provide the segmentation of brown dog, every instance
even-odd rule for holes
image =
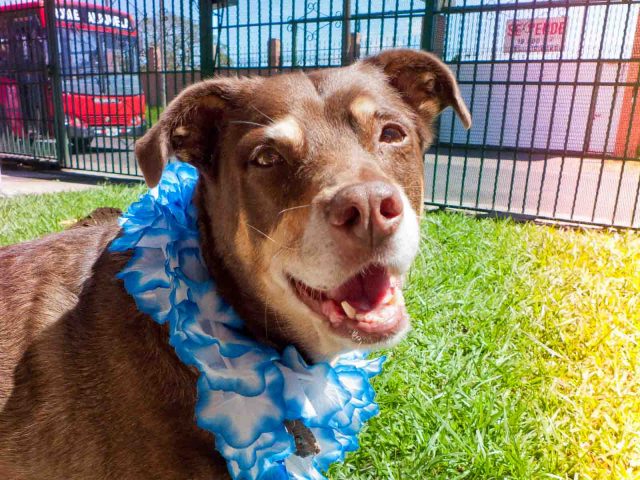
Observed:
[[[148,185],[155,185],[170,154],[195,165],[201,173],[196,196],[203,254],[221,294],[237,309],[255,338],[278,347],[293,343],[313,362],[365,344],[368,348],[387,347],[398,341],[409,328],[400,290],[402,280],[417,251],[423,188],[423,152],[432,142],[432,121],[445,107],[452,106],[467,128],[471,120],[450,70],[436,58],[423,52],[394,49],[344,68],[263,78],[223,78],[204,81],[185,90],[165,111],[160,121],[137,144],[136,153]],[[71,230],[0,250],[0,479],[228,479],[223,460],[213,449],[213,436],[194,425],[195,373],[180,362],[167,342],[167,331],[138,310],[116,276],[129,258],[106,249],[120,231],[116,224]]]

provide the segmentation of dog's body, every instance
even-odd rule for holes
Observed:
[[[422,151],[431,143],[431,121],[445,106],[454,107],[467,127],[470,119],[451,73],[439,61],[425,53],[394,50],[347,68],[309,74],[298,73],[269,79],[224,79],[202,82],[183,93],[165,112],[160,122],[138,143],[137,154],[148,184],[156,185],[168,154],[198,166],[201,176],[194,201],[198,210],[202,253],[221,294],[240,313],[253,336],[278,348],[294,343],[312,362],[367,343],[368,348],[393,345],[408,329],[399,287],[417,248],[417,219],[422,203]],[[0,479],[206,479],[229,478],[223,460],[213,449],[213,436],[194,425],[196,372],[182,365],[167,342],[167,330],[139,311],[117,277],[129,255],[108,252],[108,245],[120,233],[116,222],[71,230],[0,250]]]
[[[199,479],[226,478],[224,461],[212,450],[213,436],[195,426],[194,416],[196,374],[185,367],[175,356],[167,341],[167,331],[138,310],[115,276],[124,266],[128,256],[107,252],[107,246],[118,233],[117,224],[72,230],[1,250],[0,310],[25,321],[18,324],[1,323],[0,379],[0,479],[106,479],[115,478]]]

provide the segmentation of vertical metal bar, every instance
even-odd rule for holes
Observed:
[[[153,46],[154,64],[155,69],[153,75],[155,90],[155,108],[157,112],[157,118],[159,118],[165,106],[163,102],[163,96],[161,92],[164,91],[164,84],[162,78],[163,61],[162,50],[162,46],[161,42],[158,42],[158,35],[161,30],[157,20],[159,11],[156,10],[156,2],[151,2],[151,18],[152,42],[149,43]],[[145,10],[147,7],[147,2],[145,2]],[[149,124],[152,126],[153,122]]]
[[[308,25],[307,21],[309,10],[310,10],[309,5],[309,0],[304,0],[303,7],[304,11],[302,24],[303,32],[302,39],[303,37],[303,53],[302,64],[305,68],[307,65],[307,45]]]
[[[342,43],[341,62],[343,66],[350,64],[349,52],[349,48],[351,32],[350,21],[351,16],[350,12],[351,8],[351,0],[343,0],[342,25]]]
[[[257,28],[258,46],[257,44],[258,50],[258,54],[257,61],[255,66],[259,69],[262,65],[262,60],[263,56],[262,51],[263,46],[262,31],[262,27],[263,23],[259,20],[262,18],[262,14],[261,10],[262,8],[261,4],[261,0],[257,0],[257,13],[258,23]]]
[[[328,30],[328,43],[327,47],[328,51],[327,53],[328,63],[329,67],[333,65],[333,52],[332,48],[333,42],[333,23],[329,23]],[[329,15],[333,17],[333,12],[334,0],[329,0]]]
[[[381,18],[380,37],[379,48],[381,51],[384,47],[384,39],[385,27],[386,23],[384,18],[385,17]],[[386,12],[386,0],[382,0],[381,10],[383,13]]]
[[[414,14],[414,0],[410,0],[409,9],[410,12],[408,25],[407,36],[406,46],[411,47],[411,42],[413,30],[414,20],[415,19]],[[426,2],[425,4],[425,11],[426,9]]]
[[[367,30],[366,49],[365,54],[366,56],[370,55],[370,50],[371,28],[371,8],[372,0],[367,0]],[[330,1],[333,3],[333,0]],[[330,40],[330,44],[331,46],[331,42]],[[330,14],[333,15],[333,13]]]
[[[236,8],[236,16],[235,21],[236,29],[235,27],[236,33],[235,37],[236,43],[236,52],[238,63],[237,67],[240,67],[240,37],[241,33],[240,28],[236,26],[239,25],[240,13],[240,3]]]
[[[194,29],[195,19],[199,17],[194,17],[194,3],[189,1],[189,19],[191,20],[189,23],[189,38],[191,43],[190,47],[190,56],[189,60],[190,72],[190,81],[192,84],[195,80],[195,34]],[[219,56],[219,48],[217,48],[215,54]],[[220,40],[218,37],[216,40],[219,44]],[[214,69],[216,65],[214,58]],[[200,40],[199,38],[200,46],[201,44]],[[200,35],[200,32],[197,33]]]
[[[557,100],[558,86],[560,79],[560,73],[562,66],[562,61],[564,56],[565,42],[567,35],[565,31],[561,42],[559,60],[556,66],[556,73],[552,105],[547,136],[547,140],[545,146],[546,150],[544,160],[543,172],[536,208],[536,215],[539,215],[546,177],[547,168],[552,135],[553,131]],[[548,34],[545,34],[543,45],[543,51],[542,60],[544,61],[546,54],[546,47],[548,38]],[[548,9],[547,24],[550,18],[551,9]],[[568,9],[565,5],[565,13],[568,18]],[[540,67],[544,67],[544,62]]]
[[[565,139],[563,145],[563,150],[559,176],[559,180],[557,185],[554,202],[552,217],[556,218],[557,210],[557,206],[560,194],[560,190],[563,178],[564,166],[568,151],[570,132],[570,122],[567,122],[564,134]],[[576,61],[575,73],[573,79],[573,84],[572,93],[569,110],[569,118],[572,118],[575,106],[576,95],[581,65],[581,53],[584,47],[585,36],[581,34],[578,52],[578,57]],[[582,17],[582,30],[584,27],[587,16],[587,7],[582,7],[583,14]],[[578,182],[579,178],[575,180]]]
[[[603,64],[599,58],[597,61],[594,80],[594,86],[591,97],[589,110],[587,116],[588,119],[593,119],[595,115],[600,89],[600,80]],[[588,121],[586,127],[585,135],[583,145],[583,151],[588,152],[590,148],[593,126],[591,121]]]
[[[226,41],[228,51],[227,52],[227,56],[230,57],[231,55],[231,28],[230,15],[227,9],[226,23],[225,27],[227,35],[227,43]],[[222,13],[220,20],[221,24],[225,20]],[[231,58],[229,58],[227,62],[229,68],[231,65]],[[238,59],[238,54],[236,51],[236,64]],[[227,75],[230,75],[230,70],[227,70]],[[235,29],[236,35],[237,39],[237,29]],[[236,11],[237,13],[237,8]]]
[[[607,151],[613,124],[612,120],[615,107],[621,86],[617,85],[613,87],[613,96],[609,111],[609,120],[605,137],[597,185],[591,218],[591,222],[594,222],[595,214],[602,184],[602,178],[604,169],[605,159],[607,155]],[[625,38],[628,30],[630,17],[629,14],[629,10],[630,6],[627,6],[627,14],[625,18],[625,25],[623,33],[623,39]],[[621,83],[620,76],[622,61],[618,61],[617,64],[615,83],[617,84]],[[621,60],[624,50],[624,42],[622,42],[618,56]],[[609,223],[613,224],[615,219],[615,215],[611,218]],[[603,27],[603,37],[606,30],[607,26],[606,23]],[[619,195],[620,184],[619,182],[616,197]],[[624,164],[623,162],[622,173],[624,170]],[[620,176],[620,183],[622,179]]]
[[[272,37],[273,37],[272,33],[273,23],[274,22],[273,17],[273,6],[274,0],[268,0],[268,16],[269,20],[268,27],[268,42],[271,42]],[[272,65],[269,63],[269,68],[268,73],[269,75],[273,74]],[[282,63],[280,57],[277,61],[279,66]],[[280,42],[280,53],[282,50],[282,45]],[[270,55],[268,51],[267,55]],[[281,57],[281,53],[279,54]]]
[[[472,89],[469,107],[472,112],[475,100],[478,66],[478,60],[480,56],[480,49],[482,30],[483,26],[484,14],[480,12],[478,23],[478,31],[476,39],[476,46],[475,50],[476,62],[474,63],[472,83]],[[463,206],[466,178],[468,163],[470,138],[471,130],[468,130],[466,134],[466,143],[464,152],[465,152],[463,164],[463,168],[460,191],[459,204]],[[496,22],[498,14],[495,14]]]
[[[320,11],[320,3],[319,1],[316,10],[316,53],[315,51],[316,58],[314,63],[318,66],[320,65],[320,16],[321,18]],[[356,2],[356,9],[358,8],[358,4]],[[329,24],[329,29],[331,29],[331,24]],[[331,12],[328,13],[331,14]]]
[[[161,52],[160,54],[162,61],[160,76],[160,107],[164,110],[167,104],[166,92],[167,88],[166,83],[167,59],[166,50],[166,45],[165,4],[164,0],[160,0],[159,7],[159,33],[160,37],[159,44]]]
[[[452,115],[450,124],[451,140],[449,143],[445,181],[444,204],[448,203],[449,188],[451,172],[451,167],[453,156],[453,141],[454,137],[456,116]],[[458,57],[456,63],[456,75],[459,76],[462,69],[462,58],[464,51],[465,40],[468,38],[466,34],[466,27],[467,17],[473,14],[468,13],[464,13],[462,19],[462,23],[460,31],[459,40]],[[462,5],[466,7],[466,0],[465,0]]]
[[[202,78],[205,78],[213,76],[215,72],[214,58],[213,53],[213,43],[212,4],[211,0],[199,0],[200,26],[199,39],[200,37],[200,57]]]
[[[250,73],[249,68],[251,61],[252,44],[251,43],[251,27],[247,26],[246,29],[246,39],[247,53],[246,72],[247,76]],[[251,17],[251,2],[246,2],[246,24],[249,25]]]
[[[621,172],[620,172],[614,205],[614,209],[612,215],[612,224],[615,224],[619,203],[621,187],[624,176],[626,164],[631,161],[627,158],[627,154],[629,146],[629,142],[631,135],[631,131],[633,122],[632,120],[634,116],[638,102],[638,89],[640,86],[640,82],[636,80],[636,83],[633,87],[633,97],[629,125],[627,129],[627,138],[625,142],[624,153],[624,157],[622,160]],[[631,217],[629,226],[633,226],[633,221],[635,213],[633,213]],[[634,68],[638,68],[637,63]],[[635,62],[631,61],[629,62],[632,64]],[[640,187],[640,178],[638,183]]]
[[[608,20],[610,11],[611,3],[606,3],[603,24],[603,30],[598,51],[597,66],[601,65],[602,55],[604,50],[605,40],[605,36],[604,34]],[[585,144],[585,147],[580,158],[580,162],[574,195],[570,218],[573,219],[574,217],[578,191],[584,163],[587,144]],[[596,95],[600,85],[600,78],[598,68],[595,73],[594,84],[593,83],[594,89],[591,96]],[[591,118],[588,118],[587,125],[591,122]],[[594,200],[594,213],[596,203]],[[595,4],[593,7],[598,8]],[[584,54],[580,51],[580,55]]]
[[[518,113],[518,123],[516,131],[513,158],[513,167],[510,182],[510,186],[507,204],[507,211],[511,212],[513,190],[515,179],[515,173],[518,160],[519,148],[519,142],[522,126],[522,116],[524,108],[524,102],[526,97],[529,61],[527,61],[524,68],[523,77],[523,82]],[[515,35],[511,35],[511,41],[509,59],[511,62],[513,49],[515,42]],[[514,26],[517,21],[517,11],[514,11]],[[503,120],[502,128],[504,128],[504,122],[506,119],[506,111]],[[528,58],[530,48],[528,46],[527,51],[527,56]],[[531,37],[530,35],[528,40],[529,42]],[[504,101],[508,101],[507,97]],[[523,202],[523,209],[524,207],[524,200]]]
[[[533,116],[532,133],[532,144],[528,151],[528,160],[527,171],[525,179],[525,187],[523,196],[522,213],[524,213],[526,206],[526,202],[528,191],[531,168],[533,157],[533,152],[535,145],[535,135],[538,123],[540,102],[542,92],[544,65],[544,53],[543,57],[540,61],[540,68],[537,82],[534,83],[537,87],[537,92]],[[532,32],[530,31],[528,40],[529,44],[527,48],[527,60],[529,60],[531,52],[531,36]],[[540,188],[541,190],[545,172],[546,174],[546,158],[545,160]],[[550,9],[547,9],[546,21],[548,23],[550,16]],[[535,17],[535,10],[532,10],[531,18],[531,22],[533,22]],[[546,46],[547,37],[545,36],[543,43],[543,51]]]
[[[279,64],[281,68],[284,66],[284,48],[285,44],[284,39],[284,23],[283,21],[285,17],[284,12],[284,0],[280,0],[279,9],[280,10],[279,15],[280,24],[279,33],[279,38],[281,42],[281,47],[280,60]],[[276,0],[271,0],[274,1]]]
[[[558,84],[560,80],[560,73],[563,63],[565,45],[565,41],[568,36],[565,31],[561,42],[559,59],[556,65],[556,72],[554,90],[552,98],[552,102],[551,111],[545,147],[546,150],[544,158],[544,162],[542,178],[536,206],[536,215],[540,215],[540,210],[546,177],[547,167],[552,136],[554,127],[555,113],[557,104]],[[546,53],[546,45],[549,34],[545,34],[543,45],[543,51],[542,60],[544,61]],[[557,188],[559,191],[561,178],[559,176]],[[551,9],[548,10],[547,21],[548,21],[550,17]],[[568,9],[565,5],[565,13],[568,18]],[[540,67],[544,67],[544,63]]]
[[[294,68],[298,66],[297,54],[297,30],[298,24],[293,19],[292,28],[292,68]]]
[[[425,0],[425,11],[424,13],[421,31],[421,42],[420,47],[422,50],[431,51],[433,47],[433,28],[434,16],[435,2],[431,3]]]
[[[493,93],[495,66],[497,62],[497,43],[494,42],[494,44],[491,50],[491,59],[489,77],[489,81],[487,97],[487,104],[484,122],[484,126],[483,139],[480,151],[480,162],[478,178],[478,182],[475,199],[475,208],[478,208],[480,200],[480,195],[486,152],[486,146],[488,133],[488,129],[491,107],[491,98]],[[498,32],[499,16],[497,11],[493,29],[494,33],[493,38],[498,38]],[[514,20],[517,19],[516,10],[514,10]],[[511,53],[509,59],[512,60]]]
[[[124,59],[121,63],[119,73],[117,62],[114,61],[113,67],[115,96],[124,96],[126,92],[126,83]],[[121,146],[121,135],[119,127],[116,136],[116,140],[118,156],[118,173],[123,173],[122,163],[123,152]],[[111,46],[117,48],[123,48],[123,37],[120,32],[114,29],[111,33]],[[124,118],[127,118],[127,113],[128,109],[126,101],[122,112],[117,112],[116,116],[124,115]],[[122,11],[121,0],[117,0],[116,10]],[[120,82],[122,90],[119,93],[117,78],[118,80],[118,72],[121,82]],[[118,120],[116,118],[116,126],[120,127]],[[112,169],[115,169],[115,162],[112,162]]]
[[[49,64],[47,66],[52,84],[52,95],[54,119],[54,129],[56,141],[56,153],[58,164],[64,167],[68,162],[68,153],[64,115],[64,111],[62,103],[62,92],[59,50],[56,27],[55,5],[54,0],[45,0],[44,3],[47,35],[47,39],[49,46]]]
[[[433,48],[433,24],[435,16],[435,7],[430,8],[431,12],[425,15],[425,19],[423,21],[423,27],[421,43],[429,49]],[[438,164],[440,152],[440,146],[437,142],[434,147],[435,151],[434,153],[432,174],[431,191],[431,201],[435,201],[436,184],[437,178]],[[452,29],[450,21],[452,16],[450,13],[446,13],[446,26],[444,33],[443,45],[447,45],[450,29]],[[439,132],[441,123],[441,119],[438,119],[434,128]],[[446,46],[443,50],[443,61],[447,61],[447,51]],[[429,25],[424,25],[427,20],[429,21]],[[425,28],[429,29],[426,35],[425,33]],[[453,141],[453,134],[450,140]],[[425,198],[426,196],[426,189],[425,191]]]
[[[396,12],[398,11],[400,7],[399,4],[399,0],[396,0],[395,7],[394,17],[393,36],[392,43],[394,48],[398,46],[397,41],[398,27],[399,19]]]

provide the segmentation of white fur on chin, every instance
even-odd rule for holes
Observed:
[[[388,339],[376,345],[358,343],[357,338],[346,338],[332,332],[326,320],[320,317],[301,301],[291,287],[286,274],[292,276],[314,289],[327,290],[337,287],[358,272],[341,251],[341,247],[330,234],[328,224],[324,219],[319,208],[314,208],[301,243],[300,253],[295,256],[282,256],[271,264],[272,285],[279,291],[277,295],[277,309],[288,317],[288,329],[297,339],[296,343],[302,346],[314,361],[327,360],[342,352],[357,349],[375,349],[391,347],[400,341],[408,331],[409,325]],[[377,263],[385,266],[395,275],[403,279],[418,252],[420,237],[418,217],[403,191],[399,187],[404,209],[403,218],[398,228],[389,241],[383,252],[370,259],[370,263]]]

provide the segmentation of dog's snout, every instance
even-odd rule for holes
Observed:
[[[397,230],[402,218],[403,210],[403,203],[398,189],[391,184],[381,181],[373,181],[347,186],[339,190],[329,202],[328,215],[328,220],[338,234],[347,236],[360,242],[364,242],[373,246],[378,245]]]

